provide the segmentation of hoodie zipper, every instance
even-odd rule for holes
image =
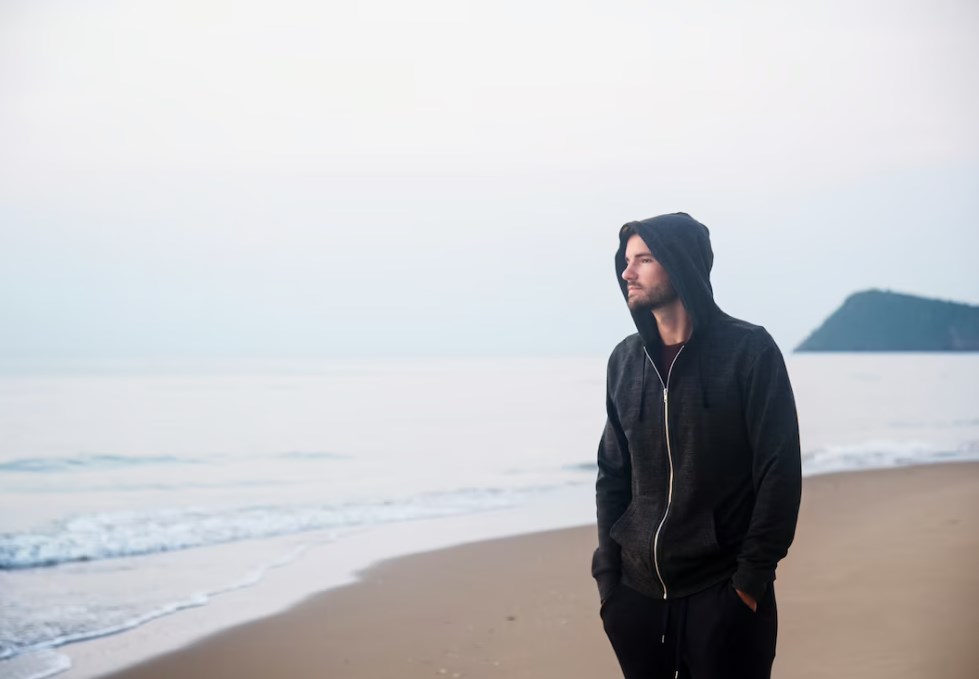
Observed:
[[[669,401],[668,397],[670,377],[672,373],[672,369],[677,359],[685,347],[684,344],[679,350],[670,365],[665,384],[656,365],[649,355],[645,347],[643,348],[647,358],[653,366],[663,388],[665,435],[669,466],[669,479],[667,503],[663,516],[654,534],[652,552],[655,569],[664,593],[663,599],[667,599],[667,587],[661,572],[658,559],[658,543],[661,530],[668,516],[672,500],[674,484],[674,468],[672,456],[669,427]]]

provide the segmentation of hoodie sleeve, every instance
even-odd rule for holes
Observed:
[[[735,587],[758,599],[764,595],[768,584],[774,579],[777,562],[785,556],[794,537],[801,496],[801,454],[797,414],[792,389],[781,352],[768,333],[764,332],[764,341],[748,374],[745,392],[745,424],[753,456],[752,467],[755,503],[749,527],[738,556],[738,567],[732,579]]]
[[[606,402],[607,420],[598,449],[598,475],[596,483],[596,494],[598,537],[598,547],[593,555],[592,573],[597,582],[601,600],[604,601],[620,578],[621,570],[621,559],[620,546],[610,536],[611,527],[625,511],[631,501],[631,461],[627,441],[618,418],[613,400],[607,388]]]

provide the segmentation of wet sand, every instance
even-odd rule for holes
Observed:
[[[357,583],[319,594],[280,615],[242,625],[109,676],[113,679],[228,678],[409,679],[427,677],[588,678],[621,676],[599,620],[597,592],[589,571],[596,530],[589,526],[476,543],[392,560],[367,569]],[[779,647],[773,676],[784,679],[859,677],[892,679],[928,677],[974,678],[979,672],[979,462],[829,475],[806,479],[796,542],[778,569]]]

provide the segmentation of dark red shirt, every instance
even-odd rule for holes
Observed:
[[[668,378],[668,374],[673,361],[685,343],[681,342],[673,345],[663,345],[659,362],[656,364],[665,385]]]

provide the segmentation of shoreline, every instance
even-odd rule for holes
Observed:
[[[595,540],[593,524],[464,544],[385,560],[357,573],[357,581],[313,595],[282,613],[240,624],[114,673],[99,674],[106,679],[153,679],[172,676],[399,677],[449,676],[564,677],[615,676],[618,669],[597,615],[597,594],[587,566]],[[779,569],[780,642],[773,677],[865,676],[869,677],[970,676],[979,665],[979,652],[969,631],[979,627],[979,577],[973,573],[979,554],[979,462],[964,462],[818,475],[804,479],[803,504],[796,541]]]
[[[283,538],[283,550],[292,550],[299,541],[310,545],[300,558],[280,569],[270,569],[262,580],[250,586],[228,591],[210,600],[203,606],[186,608],[123,631],[48,649],[48,653],[59,654],[72,662],[69,669],[53,675],[64,679],[93,679],[134,666],[146,660],[176,652],[223,632],[284,613],[312,598],[356,583],[374,566],[410,556],[480,542],[548,531],[565,527],[587,525],[594,515],[592,485],[581,484],[566,487],[537,496],[518,506],[453,516],[384,524],[353,531],[336,540],[319,541],[298,535]]]

